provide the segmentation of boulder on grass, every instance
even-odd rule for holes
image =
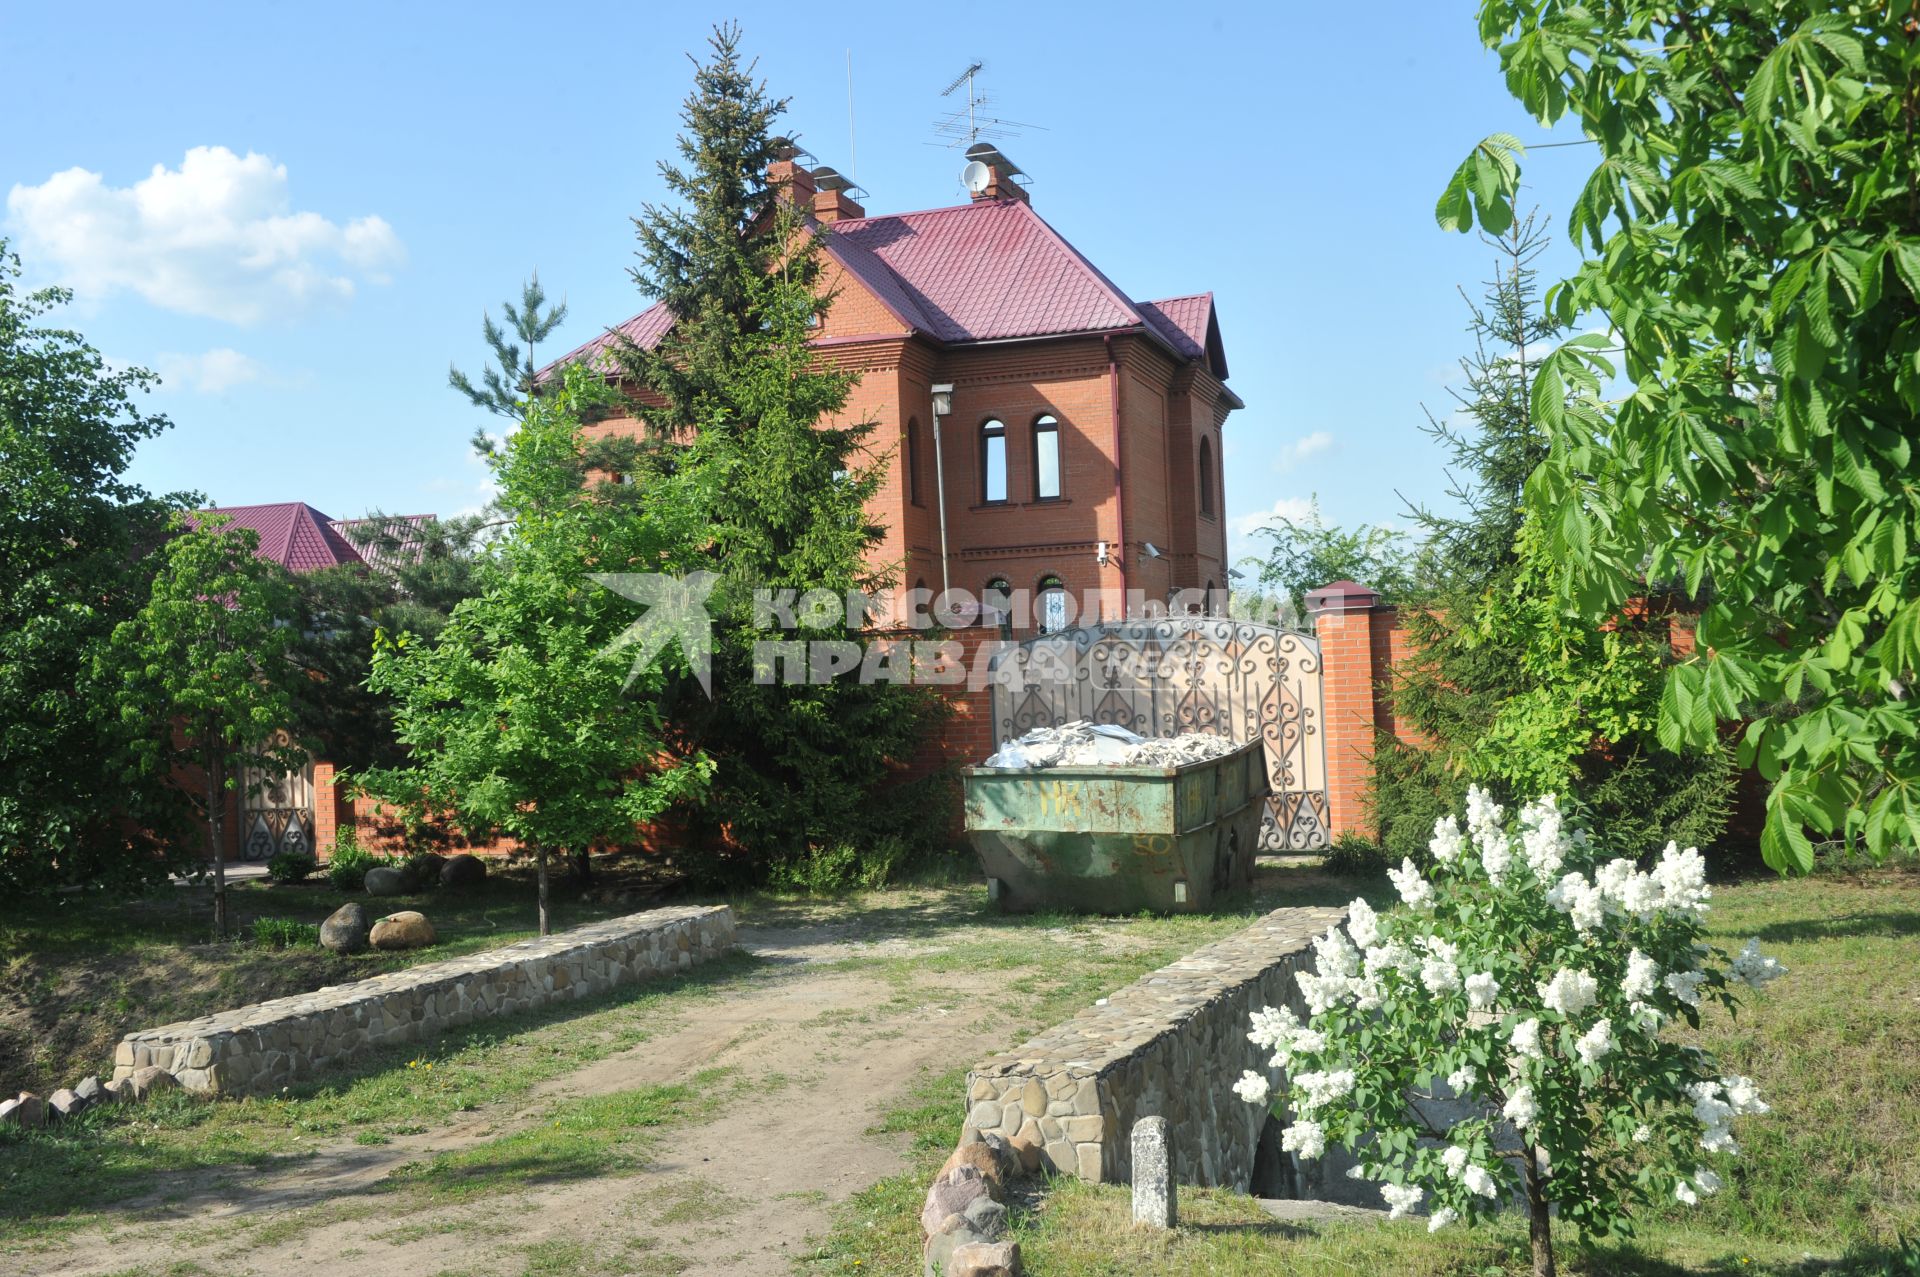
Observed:
[[[377,897],[389,897],[404,894],[412,890],[413,884],[410,873],[402,867],[381,866],[369,869],[364,877],[364,885],[369,895]]]
[[[76,1096],[90,1106],[100,1103],[107,1097],[101,1082],[97,1076],[89,1075],[72,1088]]]
[[[322,925],[320,931],[320,943],[329,950],[344,954],[357,953],[367,948],[369,943],[370,925],[365,908],[355,902],[340,906]]]
[[[440,884],[447,859],[436,852],[424,851],[413,854],[407,861],[407,867],[414,877],[416,889],[429,888]]]
[[[980,1173],[992,1198],[997,1202],[1007,1203],[1010,1182],[1022,1175],[1023,1167],[1018,1153],[1006,1138],[995,1132],[985,1132],[977,1139],[958,1146],[941,1169],[937,1179],[960,1166],[972,1166]]]
[[[29,1092],[20,1092],[17,1098],[0,1103],[0,1125],[10,1125],[26,1128],[36,1128],[44,1126],[47,1121],[47,1110],[45,1102],[39,1097]]]
[[[922,1235],[931,1236],[946,1230],[941,1226],[951,1216],[963,1216],[968,1206],[976,1199],[990,1196],[987,1184],[977,1168],[970,1165],[959,1165],[942,1172],[929,1188],[921,1215]]]
[[[437,936],[429,920],[418,911],[403,911],[378,919],[371,928],[370,941],[375,950],[402,950],[430,946],[436,942]]]
[[[157,1066],[145,1066],[135,1070],[126,1081],[133,1100],[144,1100],[159,1092],[177,1088],[179,1084],[173,1074]]]
[[[485,863],[475,855],[463,853],[446,860],[440,871],[440,881],[444,887],[466,887],[478,885],[486,879],[487,871]]]
[[[129,1101],[134,1098],[130,1079],[117,1078],[108,1081],[102,1085],[102,1102],[111,1104]]]
[[[53,1116],[62,1119],[77,1117],[88,1107],[87,1102],[79,1097],[74,1090],[67,1088],[60,1088],[50,1095],[47,1102]]]

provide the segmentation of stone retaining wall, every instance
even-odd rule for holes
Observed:
[[[1047,1168],[1095,1182],[1127,1182],[1131,1174],[1130,1132],[1140,1117],[1163,1116],[1180,1183],[1248,1188],[1267,1111],[1239,1100],[1231,1088],[1247,1068],[1267,1072],[1265,1056],[1246,1039],[1254,1009],[1285,1004],[1306,1015],[1293,975],[1313,967],[1312,939],[1345,918],[1345,908],[1282,908],[1237,935],[1197,949],[1020,1046],[978,1066],[968,1074],[968,1111],[962,1144],[987,1131],[999,1132],[1017,1145],[1036,1146]]]
[[[729,908],[688,906],[651,910],[464,957],[438,962],[127,1035],[117,1047],[114,1078],[125,1078],[147,1065],[166,1069],[188,1090],[217,1094],[270,1091],[378,1048],[422,1040],[475,1020],[527,1011],[553,1002],[589,996],[637,979],[684,969],[725,952],[734,944],[735,924]]]

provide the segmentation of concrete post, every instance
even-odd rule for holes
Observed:
[[[1177,1224],[1176,1180],[1165,1117],[1153,1116],[1140,1119],[1134,1126],[1131,1135],[1132,1183],[1132,1219],[1134,1224],[1170,1230]]]

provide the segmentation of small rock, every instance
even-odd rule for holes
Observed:
[[[999,1241],[995,1242],[975,1242],[960,1246],[953,1251],[945,1271],[947,1277],[1021,1277],[1023,1271],[1019,1246],[1015,1242]]]
[[[487,877],[486,865],[479,857],[466,853],[450,857],[440,870],[440,880],[443,886],[454,887],[465,887],[477,885]]]
[[[105,1097],[105,1090],[98,1076],[89,1075],[73,1088],[74,1094],[90,1106],[101,1102]]]
[[[135,1070],[126,1081],[132,1099],[143,1100],[158,1092],[178,1088],[178,1081],[170,1072],[157,1066],[150,1065]]]
[[[951,1215],[964,1214],[968,1205],[978,1198],[991,1195],[980,1171],[971,1165],[961,1165],[942,1173],[929,1188],[921,1216],[923,1233],[930,1236],[938,1232],[942,1223]]]
[[[61,1119],[65,1119],[79,1116],[88,1106],[87,1102],[79,1097],[74,1090],[67,1088],[60,1088],[50,1095],[47,1102],[53,1115]]]
[[[941,1169],[939,1177],[960,1166],[972,1166],[980,1173],[993,1200],[1006,1202],[1009,1183],[1021,1173],[1021,1159],[1007,1139],[995,1132],[982,1133],[978,1140],[962,1144],[955,1149]]]
[[[411,889],[410,875],[402,868],[382,866],[369,869],[365,874],[364,885],[369,895],[377,897],[389,897],[404,894]]]
[[[961,1225],[955,1229],[935,1233],[928,1238],[923,1248],[923,1277],[945,1277],[949,1270],[952,1254],[960,1247],[983,1239],[974,1236]],[[962,1221],[960,1216],[952,1216],[951,1221]]]
[[[14,1115],[19,1106],[19,1102],[16,1098],[0,1102],[0,1126],[19,1125]]]
[[[331,951],[347,954],[360,952],[368,947],[370,927],[365,909],[357,903],[349,903],[336,910],[322,925],[320,935],[321,944]]]
[[[1008,1140],[1009,1147],[1017,1158],[1022,1171],[1027,1174],[1037,1173],[1041,1165],[1044,1140],[1036,1123],[1029,1119],[1017,1134]]]
[[[407,866],[415,880],[416,888],[430,887],[440,884],[447,859],[436,852],[424,851],[415,854],[408,859]]]
[[[1009,1227],[1007,1207],[990,1197],[980,1197],[970,1203],[963,1214],[967,1228],[983,1240],[996,1241],[1005,1238]]]
[[[416,911],[402,911],[377,920],[371,929],[370,942],[374,948],[382,950],[402,950],[429,946],[436,942],[436,934],[428,918]]]
[[[124,1102],[133,1099],[131,1084],[129,1079],[113,1079],[102,1085],[102,1102],[111,1104]]]
[[[0,1121],[24,1128],[37,1128],[46,1125],[48,1118],[48,1110],[45,1101],[36,1095],[23,1091],[0,1112]]]

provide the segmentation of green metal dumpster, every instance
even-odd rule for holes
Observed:
[[[988,878],[991,897],[1006,911],[1054,909],[1110,914],[1205,911],[1232,891],[1250,886],[1264,803],[1269,791],[1263,743],[1256,740],[1217,758],[1175,767],[1079,766],[1021,769],[978,766],[964,769],[966,830]]]

